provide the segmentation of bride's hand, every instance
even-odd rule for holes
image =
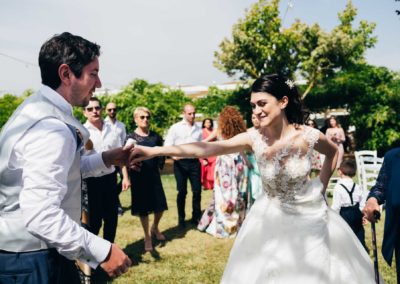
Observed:
[[[131,150],[129,160],[130,165],[132,168],[135,164],[136,165],[142,161],[145,160],[149,159],[153,157],[152,152],[152,147],[148,147],[142,146],[137,145],[136,147]]]

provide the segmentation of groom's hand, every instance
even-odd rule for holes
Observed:
[[[128,166],[129,164],[129,158],[130,154],[134,147],[134,146],[135,145],[132,144],[121,147],[116,148],[106,151],[102,152],[102,158],[106,166],[109,167],[113,165],[120,166]]]
[[[110,250],[110,251],[107,257],[100,265],[105,272],[111,277],[113,278],[117,277],[126,272],[127,272],[132,263],[130,259],[119,247],[114,244],[112,244]]]

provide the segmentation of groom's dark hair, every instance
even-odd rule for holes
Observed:
[[[67,32],[64,33],[56,35],[51,38],[42,45],[39,55],[39,64],[41,72],[42,84],[46,85],[55,90],[60,86],[61,82],[58,72],[59,66],[66,63],[77,78],[80,78],[83,68],[94,60],[100,55],[100,46],[85,39]]]

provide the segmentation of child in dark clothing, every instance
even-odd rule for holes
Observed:
[[[363,226],[363,215],[361,211],[365,204],[365,201],[368,193],[363,192],[362,188],[352,180],[356,173],[356,164],[354,160],[344,160],[339,167],[338,171],[340,178],[333,190],[333,199],[331,208],[340,214],[345,221],[347,222],[362,244],[367,249],[365,242],[365,232]]]

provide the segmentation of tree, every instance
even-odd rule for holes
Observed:
[[[152,112],[151,124],[151,128],[162,136],[168,128],[179,119],[182,112],[182,109],[185,103],[189,103],[192,101],[180,90],[172,89],[160,83],[156,84],[152,84],[140,79],[135,79],[119,93],[113,96],[105,95],[100,98],[105,106],[108,102],[112,102],[116,103],[119,110],[117,114],[119,120],[125,124],[128,132],[132,131],[135,127],[133,119],[133,113],[136,107],[141,106],[147,107]]]
[[[254,79],[265,73],[280,73],[293,78],[297,75],[307,80],[308,84],[303,96],[305,97],[318,80],[323,80],[341,70],[364,61],[365,50],[374,46],[376,39],[372,34],[376,25],[362,20],[357,28],[352,27],[357,13],[356,9],[350,0],[344,11],[338,15],[340,24],[329,33],[324,31],[316,23],[310,26],[297,20],[287,30],[281,27],[282,22],[279,16],[279,0],[259,0],[259,2],[253,5],[247,12],[244,19],[240,19],[238,23],[234,25],[232,32],[232,39],[225,38],[220,45],[220,51],[215,52],[214,66],[225,72],[230,76],[239,75],[241,79]]]
[[[238,85],[236,89],[232,90],[222,90],[215,87],[211,87],[209,88],[207,96],[198,99],[194,101],[195,106],[198,113],[202,113],[205,117],[216,118],[224,107],[228,105],[235,106],[237,107],[247,122],[247,125],[251,125],[251,118],[252,110],[250,106],[250,91],[249,87],[245,84],[241,85]]]
[[[306,105],[313,111],[319,111],[325,108],[333,108],[344,107],[350,112],[350,123],[356,127],[355,137],[357,149],[377,149],[381,156],[388,150],[396,146],[400,145],[400,122],[398,112],[400,108],[400,75],[383,67],[377,67],[364,64],[354,65],[351,69],[339,71],[329,80],[323,84],[317,84],[310,94],[305,100]]]
[[[22,96],[17,96],[10,94],[6,94],[0,98],[0,130],[15,110],[26,98],[30,96],[33,92],[33,91],[29,89],[24,92]]]
[[[193,102],[196,108],[196,112],[203,114],[204,117],[216,118],[219,114],[222,109],[226,104],[228,97],[231,95],[232,91],[228,90],[221,90],[216,87],[210,87],[208,90],[207,96],[197,99]]]
[[[217,88],[213,86],[209,88],[207,96],[195,100],[194,103],[196,107],[196,111],[202,114],[207,117],[217,117],[223,108],[227,105],[233,105],[238,107],[243,113],[247,113],[251,109],[249,103],[249,90],[246,84],[238,85],[235,90],[222,90]]]

